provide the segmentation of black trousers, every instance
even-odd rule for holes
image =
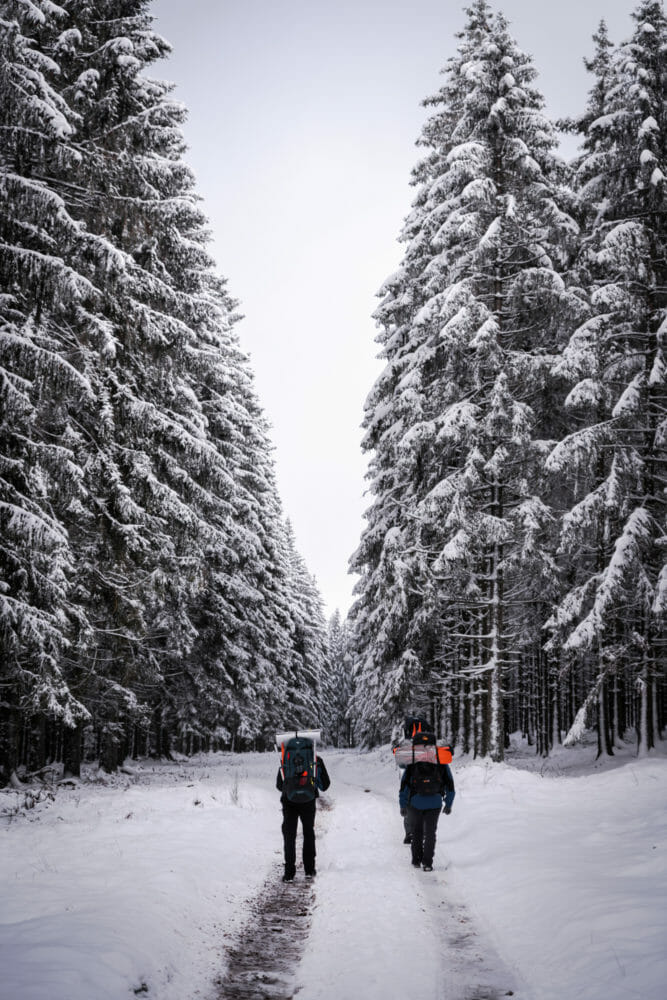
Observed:
[[[436,830],[440,813],[440,808],[422,810],[408,807],[408,818],[410,823],[412,835],[411,850],[413,863],[417,864],[421,863],[432,867],[436,840]]]
[[[315,822],[316,803],[314,799],[312,802],[298,804],[282,801],[283,818],[282,829],[284,848],[285,874],[289,877],[293,877],[296,869],[296,838],[299,818],[301,820],[303,839],[302,859],[306,874],[315,874],[315,859],[316,855],[314,826]]]

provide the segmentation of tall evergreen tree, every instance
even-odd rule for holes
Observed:
[[[183,161],[182,106],[169,98],[170,85],[146,77],[147,66],[168,52],[168,45],[152,31],[148,0],[71,0],[65,6],[2,0],[0,90],[3,121],[0,249],[3,381],[2,496],[3,539],[0,617],[9,673],[4,682],[11,725],[17,711],[25,727],[33,717],[64,722],[73,751],[81,745],[80,723],[88,721],[108,767],[128,748],[128,735],[140,727],[145,745],[163,751],[175,735],[185,749],[213,740],[263,741],[281,719],[288,690],[296,690],[303,708],[315,700],[324,633],[314,585],[295,578],[298,558],[286,539],[265,422],[234,330],[235,308],[205,248],[209,238],[191,173]],[[296,658],[302,670],[295,685]]]
[[[472,4],[456,55],[447,63],[444,87],[425,104],[437,108],[423,130],[421,142],[430,151],[414,172],[418,195],[402,237],[408,244],[401,271],[388,282],[378,314],[387,365],[367,406],[368,446],[376,449],[370,469],[376,498],[354,567],[362,573],[361,599],[353,611],[365,664],[361,677],[373,685],[375,714],[409,704],[422,681],[422,703],[457,684],[461,698],[474,694],[480,711],[476,750],[502,758],[505,738],[504,682],[519,660],[539,649],[539,604],[553,591],[555,572],[548,545],[551,522],[543,481],[544,438],[558,436],[548,362],[580,305],[578,293],[568,291],[563,275],[577,227],[569,214],[563,166],[553,153],[558,142],[533,83],[535,72],[529,58],[518,49],[501,15],[493,16],[485,0]],[[374,619],[384,618],[388,607],[403,626],[393,634],[394,646],[368,649]]]
[[[591,289],[591,316],[573,335],[556,369],[569,380],[570,390],[566,403],[575,429],[551,452],[550,469],[573,479],[574,501],[563,520],[561,546],[570,585],[551,620],[552,647],[560,651],[566,668],[576,668],[585,680],[585,696],[568,739],[580,736],[590,706],[598,706],[600,752],[608,753],[624,726],[618,702],[619,678],[630,702],[637,684],[641,692],[638,727],[640,748],[644,753],[658,737],[658,693],[664,682],[665,553],[665,333],[667,272],[666,211],[667,140],[665,110],[667,75],[667,33],[662,4],[656,0],[641,0],[633,15],[634,36],[610,57],[605,32],[598,33],[596,56],[588,66],[596,74],[587,112],[583,119],[584,140],[577,171],[577,187],[585,229],[580,266]]]
[[[0,712],[0,766],[6,775],[15,766],[19,721],[41,714],[71,726],[89,717],[88,711],[70,689],[63,662],[77,636],[88,629],[85,612],[76,607],[74,592],[75,554],[61,517],[65,509],[81,509],[85,502],[84,465],[75,443],[79,436],[78,417],[92,405],[88,344],[105,339],[106,330],[99,316],[100,295],[92,279],[90,259],[99,259],[111,267],[113,255],[81,227],[51,184],[51,176],[76,168],[77,155],[71,144],[76,117],[57,91],[58,68],[49,55],[34,45],[34,33],[57,34],[63,11],[41,0],[29,5],[6,0],[0,4],[0,385],[0,650],[2,694]]]
[[[353,678],[352,674],[353,660],[349,646],[349,629],[346,621],[342,620],[338,608],[329,620],[327,640],[329,669],[323,687],[323,708],[322,717],[326,727],[327,736],[336,747],[351,747],[354,742],[354,720],[351,714],[351,702],[353,690]]]
[[[298,552],[291,523],[287,522],[285,530],[285,538],[289,569],[289,605],[292,622],[291,655],[287,697],[291,723],[295,728],[319,725],[320,717],[323,679],[328,670],[328,659],[326,643],[326,629],[322,600],[314,580],[308,572],[305,562]]]
[[[169,49],[152,31],[146,0],[112,3],[75,0],[69,6],[72,27],[51,44],[60,64],[62,94],[79,115],[74,141],[80,160],[74,180],[61,176],[56,182],[73,213],[82,219],[87,230],[107,239],[116,249],[119,270],[102,281],[104,311],[113,345],[100,360],[95,394],[102,413],[84,429],[94,449],[87,466],[89,494],[96,509],[92,526],[79,517],[67,523],[80,563],[80,584],[94,608],[92,646],[78,645],[79,661],[72,670],[87,679],[87,695],[114,759],[119,723],[147,710],[166,670],[178,670],[196,637],[189,610],[204,567],[203,548],[215,536],[214,516],[228,479],[208,438],[205,418],[197,395],[194,366],[199,336],[219,324],[207,273],[211,265],[205,251],[205,221],[196,203],[192,176],[183,163],[182,109],[168,99],[169,86],[144,77],[145,68]],[[96,670],[85,670],[92,655]]]

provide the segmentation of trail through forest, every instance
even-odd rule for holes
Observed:
[[[434,873],[412,869],[409,846],[404,845],[396,799],[374,783],[372,771],[359,784],[359,770],[346,766],[346,757],[337,755],[331,758],[332,798],[320,798],[317,821],[318,853],[325,865],[314,884],[306,883],[301,868],[294,883],[284,887],[277,867],[255,898],[248,921],[229,950],[227,972],[215,1000],[332,1000],[356,1000],[362,983],[365,1000],[387,999],[389,985],[392,997],[417,993],[425,1000],[493,1000],[522,995],[491,943],[448,880],[447,817],[441,817]]]

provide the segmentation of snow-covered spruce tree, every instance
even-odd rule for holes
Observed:
[[[196,303],[181,287],[179,271],[195,273],[207,264],[195,233],[190,249],[186,237],[204,225],[192,191],[192,179],[181,161],[183,142],[180,130],[182,111],[167,99],[169,86],[148,80],[141,72],[168,48],[151,33],[146,3],[90,3],[73,1],[67,4],[68,26],[56,40],[41,36],[40,43],[51,48],[60,65],[60,92],[78,117],[72,143],[80,159],[75,172],[60,177],[59,194],[86,229],[111,243],[122,265],[116,278],[101,276],[102,310],[110,332],[109,349],[99,358],[95,392],[98,410],[82,429],[90,442],[90,459],[86,464],[86,483],[93,509],[66,521],[79,569],[77,580],[81,601],[87,604],[93,631],[87,643],[78,643],[71,673],[81,677],[105,761],[113,767],[131,722],[145,722],[157,691],[163,701],[163,670],[182,660],[195,638],[188,612],[190,596],[198,581],[204,518],[201,506],[208,498],[198,479],[200,470],[214,465],[204,417],[193,390],[186,347],[196,339],[191,327]],[[185,250],[178,268],[170,268],[180,245]]]
[[[653,746],[665,721],[664,621],[667,602],[665,559],[665,342],[667,294],[667,121],[667,27],[661,2],[643,0],[634,12],[634,36],[610,56],[605,32],[598,33],[596,57],[589,65],[596,78],[583,124],[584,140],[577,166],[577,188],[585,230],[580,266],[591,291],[592,316],[577,329],[557,365],[557,373],[568,378],[570,390],[566,402],[575,429],[551,453],[548,466],[558,475],[570,475],[575,499],[563,519],[561,547],[570,586],[551,619],[552,645],[582,683],[582,703],[565,742],[581,736],[590,707],[597,707],[599,751],[608,754],[629,723],[636,723],[641,753]]]
[[[333,745],[339,747],[348,747],[354,745],[354,723],[350,713],[351,699],[353,690],[352,675],[352,658],[349,646],[349,628],[347,622],[342,620],[338,608],[329,620],[327,640],[329,669],[322,687],[323,691],[322,698],[323,710],[322,715],[326,725],[326,732]]]
[[[208,551],[205,581],[192,612],[198,635],[188,659],[189,671],[202,673],[202,689],[210,691],[207,706],[201,704],[194,716],[200,731],[208,726],[216,740],[235,747],[254,745],[282,725],[281,715],[287,699],[286,665],[290,663],[292,622],[290,615],[288,590],[289,568],[285,554],[282,515],[277,496],[265,423],[255,396],[247,361],[239,350],[231,325],[223,352],[213,344],[205,378],[204,409],[209,421],[209,430],[233,473],[233,520],[228,514],[220,527],[234,534],[233,559],[226,558],[221,548]]]
[[[203,739],[255,739],[278,721],[294,626],[289,607],[290,587],[284,535],[265,425],[233,328],[234,308],[205,251],[208,236],[190,172],[183,162],[182,107],[169,99],[170,85],[145,78],[143,70],[168,48],[152,31],[147,2],[71,2],[58,11],[57,26],[42,18],[29,19],[32,49],[57,72],[57,100],[72,118],[68,143],[72,163],[51,165],[49,185],[87,240],[80,254],[96,297],[90,322],[78,302],[82,323],[69,352],[87,372],[89,391],[76,411],[74,442],[79,466],[80,497],[58,510],[77,573],[71,597],[86,619],[63,661],[69,682],[93,715],[93,731],[108,766],[130,748],[133,728],[145,729],[152,714],[153,736],[142,735],[143,745],[163,752],[175,734],[186,748]],[[63,239],[58,248],[71,267],[69,245]],[[15,4],[20,12],[35,6]]]
[[[320,724],[321,696],[322,680],[328,670],[326,631],[322,600],[316,585],[296,547],[292,526],[288,520],[285,526],[285,545],[289,570],[288,584],[290,617],[292,621],[291,654],[287,676],[287,710],[289,716],[287,728],[310,727]]]
[[[544,439],[560,436],[549,361],[581,307],[580,294],[568,290],[563,274],[576,233],[563,184],[563,167],[554,155],[557,139],[533,83],[535,69],[511,37],[504,19],[481,0],[471,6],[456,55],[446,65],[444,87],[425,103],[436,108],[419,141],[429,152],[413,173],[419,191],[402,237],[407,244],[403,266],[383,288],[384,299],[377,313],[387,366],[366,404],[367,448],[374,450],[370,471],[375,500],[354,566],[361,573],[360,598],[352,612],[362,663],[359,689],[375,700],[366,715],[382,719],[392,709],[444,699],[450,727],[460,721],[476,751],[502,758],[506,733],[504,684],[530,656],[539,660],[540,627],[556,585],[551,546],[552,523],[543,480]]]
[[[35,34],[58,36],[64,13],[52,3],[3,1],[0,5],[0,684],[0,766],[6,778],[15,764],[20,744],[25,762],[38,767],[44,762],[43,726],[30,727],[34,718],[64,724],[70,729],[90,717],[86,708],[72,692],[64,662],[74,642],[88,631],[85,608],[77,607],[74,591],[75,555],[62,522],[63,510],[81,510],[86,501],[84,458],[79,447],[81,417],[94,406],[91,359],[108,335],[99,315],[100,295],[92,280],[91,260],[99,259],[108,272],[114,272],[114,253],[82,229],[54,188],[53,178],[76,169],[78,155],[71,145],[76,117],[57,91],[58,64],[34,44]]]
[[[274,567],[281,532],[266,433],[243,357],[232,329],[234,307],[214,273],[206,248],[208,235],[190,172],[183,162],[182,107],[169,99],[170,85],[148,79],[141,71],[166,51],[165,43],[151,32],[147,2],[69,4],[79,33],[61,59],[68,84],[65,92],[82,117],[76,140],[82,153],[81,185],[73,197],[89,229],[107,233],[126,256],[125,281],[107,301],[119,347],[105,374],[105,391],[117,449],[116,462],[121,481],[137,510],[149,512],[153,522],[141,526],[143,538],[153,537],[140,554],[135,595],[142,614],[144,641],[127,643],[108,662],[132,664],[132,690],[155,709],[156,728],[174,727],[184,746],[211,736],[255,740],[266,727],[267,700],[279,694],[280,648],[288,649],[289,623],[276,606],[287,601],[287,577]],[[200,631],[207,605],[219,621],[213,644],[209,630],[204,657]],[[112,586],[104,608],[119,604]],[[111,673],[114,692],[125,682]],[[270,608],[253,615],[253,604]],[[245,707],[240,715],[233,707],[236,700]]]
[[[361,576],[355,587],[356,601],[349,614],[354,663],[354,691],[351,708],[358,740],[371,744],[390,738],[394,725],[407,706],[413,706],[414,690],[423,678],[423,666],[434,659],[438,633],[437,617],[433,615],[421,634],[413,628],[427,592],[434,594],[429,582],[427,553],[421,543],[416,507],[427,471],[421,453],[403,447],[403,441],[419,443],[423,412],[422,385],[413,363],[422,339],[422,330],[414,321],[425,298],[422,288],[425,273],[433,254],[431,243],[435,221],[428,227],[428,210],[421,190],[400,236],[407,248],[400,269],[386,280],[378,294],[382,301],[374,316],[380,329],[377,339],[387,363],[365,402],[363,427],[367,430],[361,446],[371,455],[368,474],[373,502],[366,514],[367,523],[358,548],[350,559],[350,569]]]

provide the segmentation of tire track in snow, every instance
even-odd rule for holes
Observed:
[[[488,941],[484,937],[448,880],[447,873],[449,866],[445,865],[444,869],[434,872],[435,877],[417,871],[414,876],[419,880],[418,891],[431,911],[436,934],[442,942],[441,963],[442,990],[439,996],[443,1000],[503,1000],[510,997],[519,1000],[519,994],[514,983],[514,978]]]
[[[281,880],[282,868],[281,864],[276,866],[251,905],[251,916],[237,936],[236,943],[227,949],[228,961],[226,972],[218,984],[215,1000],[293,1000],[295,993],[295,972],[307,940],[315,894],[315,883],[305,881],[302,870],[298,868],[296,882],[285,884]],[[318,802],[316,828],[320,836],[324,826],[321,815],[332,807],[327,800],[321,798]],[[297,841],[297,854],[300,836]]]
[[[228,949],[228,966],[223,979],[219,982],[215,1000],[292,1000],[294,992],[294,974],[309,927],[315,887],[310,883],[283,884],[281,880],[281,868],[277,867],[251,905],[251,917],[239,933],[237,942]]]

